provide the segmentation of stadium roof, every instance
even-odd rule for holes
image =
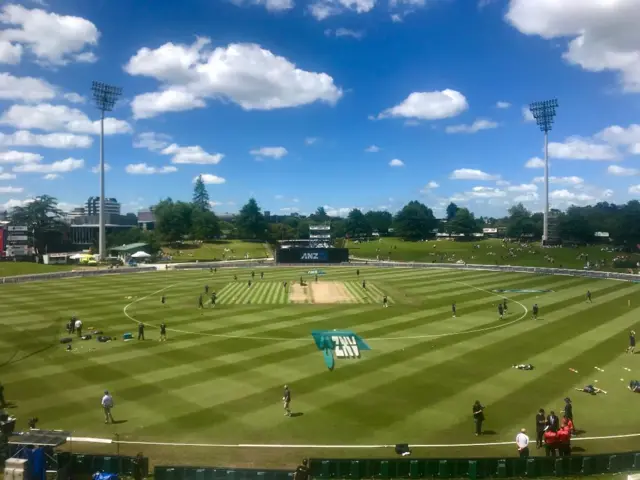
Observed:
[[[116,247],[109,249],[109,251],[127,253],[125,252],[135,251],[148,247],[148,244],[144,243],[132,243],[134,244],[129,244],[123,245],[119,247]]]

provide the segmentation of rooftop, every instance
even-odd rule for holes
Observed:
[[[127,252],[131,250],[134,250],[141,249],[148,246],[148,244],[144,243],[132,243],[134,244],[129,244],[123,245],[119,247],[110,248],[109,251],[123,252]]]

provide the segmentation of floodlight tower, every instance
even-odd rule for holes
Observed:
[[[104,126],[105,112],[112,111],[118,98],[122,93],[122,88],[99,82],[92,81],[92,89],[93,97],[96,107],[101,111],[100,130],[100,195],[99,218],[99,259],[103,261],[106,257],[106,245],[105,208],[105,173],[104,150]]]
[[[549,196],[549,171],[548,148],[548,133],[552,128],[558,105],[558,101],[555,99],[552,100],[542,101],[530,104],[529,108],[537,124],[544,133],[544,172],[545,194],[545,203],[543,225],[543,237],[542,239],[543,245],[547,243],[548,239]]]

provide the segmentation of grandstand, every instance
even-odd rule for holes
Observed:
[[[278,247],[276,250],[276,263],[305,263],[309,262],[330,263],[342,263],[348,261],[348,249],[340,248],[334,248],[332,238],[330,224],[318,224],[309,226],[309,239],[299,240],[282,240],[278,242]]]

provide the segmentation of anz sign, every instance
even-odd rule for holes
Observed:
[[[320,250],[322,251],[302,252],[299,260],[309,262],[319,261],[323,261],[323,262],[328,260],[328,254],[326,251]]]

